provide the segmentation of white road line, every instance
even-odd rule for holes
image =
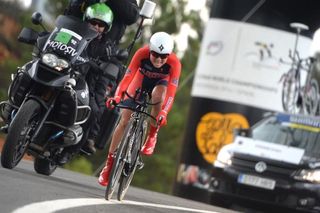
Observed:
[[[124,204],[133,205],[143,206],[147,206],[161,208],[177,210],[193,212],[202,213],[218,213],[220,212],[206,210],[202,210],[190,208],[175,206],[164,205],[160,204],[148,203],[132,201],[126,200],[128,201],[123,201]]]
[[[52,213],[63,210],[71,208],[86,206],[97,205],[113,205],[117,204],[124,205],[122,204],[129,205],[133,205],[151,207],[169,209],[192,212],[201,213],[220,213],[215,211],[202,210],[190,208],[175,206],[166,205],[150,203],[132,201],[126,200],[121,202],[115,200],[107,201],[103,199],[97,198],[76,198],[74,199],[62,199],[47,201],[32,203],[19,208],[13,211],[12,213]]]

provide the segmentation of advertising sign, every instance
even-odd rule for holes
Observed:
[[[208,22],[202,45],[193,85],[192,96],[219,100],[246,105],[263,109],[277,111],[282,111],[281,97],[282,87],[280,80],[281,76],[291,68],[289,53],[294,47],[296,37],[295,34],[267,27],[235,21],[213,18]],[[306,37],[301,36],[299,40],[298,48],[301,59],[308,56],[311,39]],[[304,76],[307,73],[300,73]]]

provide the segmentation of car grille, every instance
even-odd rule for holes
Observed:
[[[275,161],[268,159],[263,159],[252,156],[245,155],[236,153],[232,158],[232,167],[237,170],[239,170],[245,172],[249,172],[256,173],[255,168],[255,166],[258,162],[263,161],[267,164],[267,170],[262,173],[262,174],[269,175],[274,177],[278,177],[287,179],[299,168],[295,165],[283,162],[279,163],[279,161]]]

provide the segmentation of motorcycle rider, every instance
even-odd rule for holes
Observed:
[[[113,11],[114,15],[111,30],[102,30],[100,39],[94,51],[97,55],[102,54],[101,51],[106,50],[111,55],[115,53],[127,26],[136,22],[139,16],[139,9],[136,0],[71,0],[65,11],[65,15],[71,15],[80,18],[87,15],[85,13],[87,9],[98,3],[106,5]],[[69,148],[71,153],[82,147],[85,152],[92,154],[96,152],[94,144],[100,130],[100,119],[104,111],[105,107],[104,103],[105,99],[106,90],[108,86],[109,79],[102,73],[89,73],[87,80],[89,88],[90,100],[90,104],[92,111],[90,118],[83,127],[87,134],[84,137],[89,139],[82,141],[82,143],[72,148]],[[109,58],[108,61],[109,65],[105,69],[112,67],[118,71],[113,71],[119,73],[116,84],[120,81],[124,73],[122,70],[121,62],[113,58]],[[101,48],[104,42],[107,44],[105,48]]]
[[[161,126],[166,125],[167,121],[166,117],[172,106],[177,88],[181,70],[181,64],[176,55],[172,52],[174,45],[172,37],[168,34],[164,32],[157,32],[151,36],[149,45],[141,48],[135,53],[124,77],[120,83],[113,98],[109,98],[106,103],[108,108],[113,108],[115,104],[119,103],[125,92],[132,96],[134,95],[137,88],[148,91],[151,96],[151,103],[160,103],[152,106],[151,115],[157,118],[157,121],[151,120],[149,133],[141,152],[146,155],[152,155],[157,141],[157,134]],[[119,143],[130,118],[132,111],[124,108],[121,114],[121,119],[114,132],[108,154],[106,164],[100,174],[98,181],[101,185],[106,186],[108,183],[109,176],[114,158],[114,153]]]

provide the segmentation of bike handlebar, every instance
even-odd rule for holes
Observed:
[[[157,118],[156,118],[150,114],[142,110],[140,110],[136,108],[131,107],[126,105],[121,105],[121,103],[120,103],[115,106],[115,107],[123,109],[127,109],[131,110],[135,112],[142,113],[146,115],[155,121],[157,121]]]
[[[139,89],[141,88],[137,89],[135,94],[133,98],[130,94],[129,95],[126,91],[125,93],[128,98],[132,99],[134,103],[143,108],[146,108],[147,106],[156,105],[160,103],[161,102],[151,103],[153,102],[148,102],[146,98],[144,97],[148,95],[149,94],[145,91],[140,92],[142,91]],[[120,104],[124,101],[123,100],[118,104],[113,101],[112,102],[111,104],[118,108],[127,109],[137,112],[142,113],[146,115],[156,121],[157,121],[157,118],[156,118],[147,112],[146,113],[143,109],[141,110],[140,111],[140,107],[134,107]],[[137,100],[137,96],[140,94],[143,96],[141,101]],[[161,120],[158,121],[161,122]]]
[[[280,57],[279,62],[283,64],[290,65],[293,67],[296,66],[298,68],[306,70],[310,69],[308,67],[310,64],[310,59],[309,57],[304,59],[298,58],[298,60],[294,60],[293,57],[288,57],[293,61],[289,62],[285,61],[281,58]]]
[[[157,103],[148,102],[146,98],[146,97],[148,94],[146,91],[142,91],[141,93],[140,89],[141,88],[137,89],[135,94],[133,98],[129,93],[125,92],[125,95],[131,99],[137,104],[143,106],[147,106],[156,105],[160,103],[161,102],[155,102]],[[142,101],[137,100],[137,96],[139,95],[139,92],[142,96]]]

